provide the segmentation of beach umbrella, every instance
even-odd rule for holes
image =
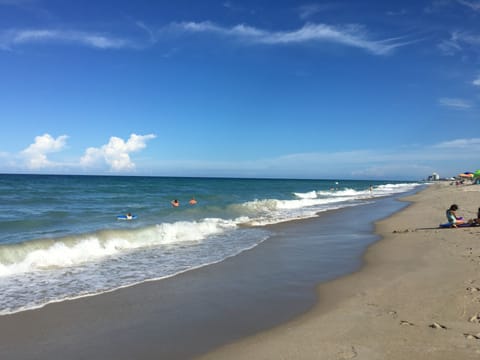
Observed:
[[[467,178],[473,178],[474,174],[472,173],[461,173],[463,174],[459,174],[458,177]]]
[[[473,173],[474,175],[474,177],[480,177],[480,169],[478,170],[477,170]]]

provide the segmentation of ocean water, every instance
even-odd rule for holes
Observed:
[[[103,293],[142,282],[161,279],[224,260],[256,246],[270,237],[273,233],[266,225],[317,216],[328,210],[365,205],[381,198],[411,191],[423,184],[413,182],[320,180],[247,179],[140,177],[26,175],[0,175],[0,298],[0,315],[40,307],[52,302]],[[135,220],[118,220],[117,216],[128,213],[138,215]],[[169,202],[177,198],[181,206],[173,207]],[[187,203],[193,196],[198,201],[194,206]]]

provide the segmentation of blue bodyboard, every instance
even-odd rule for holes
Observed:
[[[133,220],[137,219],[137,215],[133,214],[131,215],[133,216],[129,217],[126,215],[119,215],[117,216],[117,220]]]

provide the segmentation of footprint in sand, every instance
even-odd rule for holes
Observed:
[[[348,360],[356,358],[358,355],[358,354],[354,346],[352,346],[348,349],[344,350],[339,353],[338,354],[341,360]]]
[[[469,319],[469,322],[476,323],[478,323],[476,324],[480,323],[480,316],[478,313],[476,314]]]
[[[408,321],[402,320],[400,321],[400,325],[410,326],[414,326],[414,324]]]
[[[475,293],[480,291],[480,288],[476,287],[467,287],[466,290],[471,293]]]
[[[480,340],[480,333],[476,334],[477,335],[465,333],[462,335],[464,335],[466,339],[471,340]]]
[[[389,311],[388,313],[392,318],[396,319],[398,316],[397,312],[393,310]]]
[[[429,325],[430,328],[437,329],[442,329],[446,330],[447,328],[447,327],[443,325],[436,322],[432,323],[434,324]]]

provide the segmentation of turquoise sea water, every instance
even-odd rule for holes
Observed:
[[[0,311],[1,315],[72,298],[96,294],[146,281],[167,277],[226,259],[254,247],[272,235],[265,225],[321,215],[324,211],[352,206],[362,206],[379,198],[409,191],[421,185],[417,183],[368,181],[189,178],[30,175],[0,175]],[[129,221],[117,220],[117,216],[128,212],[137,215],[137,219]],[[169,202],[177,198],[181,206],[174,208]],[[193,196],[197,201],[196,205],[187,204]]]

